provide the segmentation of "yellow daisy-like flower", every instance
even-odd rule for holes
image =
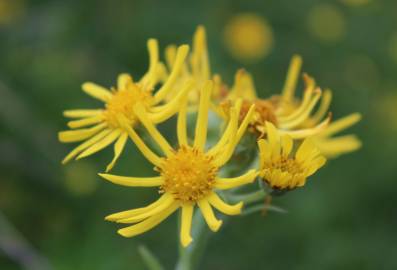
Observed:
[[[119,75],[117,83],[117,87],[109,90],[96,84],[89,82],[83,84],[82,89],[89,95],[105,103],[104,109],[92,109],[72,110],[64,111],[64,116],[70,118],[77,118],[77,120],[68,121],[68,126],[73,130],[63,131],[59,132],[59,141],[66,143],[84,141],[66,156],[62,162],[65,163],[74,158],[78,159],[86,157],[95,153],[115,142],[114,147],[114,157],[111,163],[107,167],[107,172],[111,169],[120,155],[127,141],[129,132],[126,131],[133,128],[140,122],[134,111],[135,106],[139,105],[144,108],[150,122],[155,123],[159,123],[164,121],[176,113],[182,101],[194,84],[190,81],[183,84],[170,102],[163,104],[164,99],[171,90],[175,90],[176,83],[190,48],[186,45],[180,46],[177,50],[172,71],[168,77],[164,79],[164,67],[159,61],[158,45],[156,40],[150,39],[148,42],[148,49],[150,57],[150,64],[147,72],[139,81],[134,82],[131,76],[124,74]],[[163,81],[165,81],[160,88],[153,94],[155,86]],[[136,137],[130,135],[131,139],[137,144]]]
[[[352,114],[337,120],[313,134],[312,139],[313,143],[319,148],[322,154],[329,158],[331,158],[357,150],[361,147],[361,141],[354,135],[346,135],[332,138],[331,136],[348,128],[355,124],[361,120],[361,116],[358,112]],[[302,62],[300,56],[294,56],[292,59],[286,82],[281,96],[277,98],[278,100],[279,114],[283,115],[287,115],[294,111],[298,110],[299,104],[305,103],[305,96],[307,96],[307,91],[305,93],[303,101],[301,101],[294,96],[296,85]],[[323,93],[320,103],[316,112],[308,116],[304,121],[300,123],[299,127],[309,129],[322,126],[321,122],[327,114],[332,100],[332,90],[326,89]],[[310,78],[306,77],[307,84],[313,84],[314,82]]]
[[[260,160],[260,165],[259,176],[274,189],[291,189],[303,186],[306,182],[307,178],[313,174],[326,163],[326,159],[315,146],[312,142],[310,138],[304,140],[297,150],[295,156],[291,155],[293,148],[293,139],[288,135],[281,135],[272,123],[266,121],[267,136],[267,140],[262,139],[258,141]]]
[[[272,122],[279,130],[282,134],[288,134],[295,139],[302,139],[315,134],[324,129],[330,123],[330,115],[323,120],[310,127],[304,127],[303,125],[312,115],[312,113],[322,95],[320,88],[315,88],[315,81],[307,75],[303,75],[306,85],[302,101],[289,99],[289,95],[293,94],[296,85],[299,72],[298,67],[300,58],[295,58],[288,73],[282,97],[273,97],[269,99],[262,99],[257,97],[254,83],[251,75],[243,70],[239,70],[236,74],[234,84],[221,106],[223,111],[227,111],[230,106],[230,101],[239,98],[243,99],[243,108],[241,112],[241,117],[244,117],[248,107],[252,104],[256,104],[256,110],[250,124],[249,130],[261,137],[266,131],[265,122]]]
[[[154,164],[159,176],[146,178],[126,177],[107,174],[99,174],[105,179],[120,185],[136,187],[158,187],[162,197],[148,206],[121,212],[107,216],[107,220],[120,223],[135,224],[119,230],[118,233],[125,237],[131,237],[146,232],[160,223],[178,209],[181,209],[181,224],[180,237],[182,245],[186,247],[192,240],[190,233],[194,209],[197,204],[211,231],[217,231],[223,222],[217,219],[213,211],[213,207],[225,214],[235,215],[240,213],[243,203],[232,205],[225,203],[217,193],[217,190],[225,190],[240,186],[254,181],[257,175],[256,170],[251,170],[241,176],[233,178],[224,178],[219,176],[219,171],[231,157],[238,142],[244,133],[254,111],[254,106],[250,109],[246,117],[239,127],[238,122],[238,115],[241,105],[239,101],[231,110],[230,120],[222,136],[214,146],[207,150],[205,148],[207,134],[208,114],[211,92],[213,85],[212,81],[207,81],[202,89],[197,118],[193,143],[189,144],[186,127],[187,100],[179,111],[177,123],[177,134],[179,147],[173,149],[148,118],[144,112],[144,108],[141,104],[135,107],[135,113],[150,134],[164,152],[164,157],[160,157],[154,153],[142,143],[138,146],[147,159]]]

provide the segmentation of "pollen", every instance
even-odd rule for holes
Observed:
[[[121,114],[125,120],[126,118],[129,125],[133,125],[137,122],[137,118],[134,113],[133,108],[136,103],[139,102],[143,103],[145,105],[149,105],[149,103],[152,98],[151,92],[143,90],[138,84],[132,83],[125,88],[127,89],[119,90],[114,89],[112,97],[105,105],[106,109],[103,114],[104,118],[108,125],[114,128],[122,127],[119,121]]]
[[[164,159],[164,163],[158,169],[164,180],[163,184],[160,188],[161,193],[165,192],[171,194],[174,198],[174,199],[183,203],[193,203],[198,201],[208,195],[212,190],[215,182],[215,178],[218,171],[217,167],[213,165],[213,157],[204,153],[204,152],[193,147],[183,146],[170,156]]]

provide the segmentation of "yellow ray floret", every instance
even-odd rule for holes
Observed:
[[[268,122],[266,123],[267,135],[267,140],[262,139],[258,141],[260,160],[260,164],[259,175],[268,185],[274,189],[291,189],[303,186],[306,182],[308,177],[315,173],[320,168],[324,165],[326,161],[325,157],[321,155],[319,151],[312,142],[310,138],[304,140],[296,152],[295,155],[291,154],[293,149],[293,139],[288,135],[280,135],[279,133],[272,123]]]
[[[159,60],[157,40],[149,39],[148,44],[150,63],[147,73],[136,83],[129,74],[122,74],[118,76],[117,84],[115,88],[108,89],[91,82],[84,83],[82,87],[85,93],[105,103],[104,109],[90,109],[66,110],[63,116],[74,119],[67,124],[72,130],[63,131],[59,132],[59,140],[64,143],[83,142],[66,156],[62,162],[65,163],[74,158],[80,159],[91,155],[114,143],[114,157],[107,167],[107,171],[112,169],[123,150],[129,137],[138,145],[142,145],[133,130],[139,123],[149,126],[165,121],[178,111],[185,98],[194,85],[193,81],[188,81],[179,87],[175,87],[177,79],[181,72],[189,50],[187,45],[180,46],[176,51],[174,65],[169,76],[165,81],[160,71],[162,66]],[[165,104],[160,104],[171,90],[177,91],[173,99]],[[164,83],[157,92],[153,93],[154,87],[160,83]],[[151,161],[155,160],[152,154]],[[147,150],[146,154],[151,155]]]
[[[188,246],[193,240],[190,234],[194,209],[197,205],[211,230],[218,231],[223,222],[216,217],[213,208],[227,215],[236,215],[240,213],[243,203],[241,202],[234,205],[227,204],[217,193],[218,189],[230,189],[250,183],[256,178],[258,173],[254,170],[249,171],[241,176],[230,178],[223,178],[218,176],[220,169],[231,157],[239,138],[238,133],[244,132],[250,119],[245,119],[239,127],[237,117],[242,103],[238,101],[231,111],[230,122],[218,144],[207,151],[205,149],[209,106],[208,108],[209,99],[213,86],[213,82],[206,82],[201,91],[201,98],[196,124],[195,138],[190,146],[186,133],[186,106],[187,100],[181,105],[177,125],[179,146],[173,150],[152,123],[147,124],[147,119],[138,111],[142,109],[137,107],[137,115],[154,140],[164,151],[164,157],[155,157],[156,170],[160,175],[156,177],[140,178],[119,176],[107,174],[99,174],[105,179],[119,185],[134,187],[146,187],[157,186],[162,195],[157,201],[145,207],[124,211],[107,216],[105,219],[119,223],[134,224],[118,231],[122,236],[131,237],[146,232],[161,222],[178,209],[182,210],[181,217],[180,240],[184,247]],[[148,154],[149,149],[141,143],[140,148],[144,155],[153,158],[153,153]],[[252,117],[253,106],[247,117]]]

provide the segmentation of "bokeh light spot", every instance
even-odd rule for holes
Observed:
[[[365,55],[352,55],[354,56],[349,56],[346,60],[344,68],[344,74],[345,80],[350,87],[354,89],[361,90],[366,90],[375,89],[379,86],[380,78],[380,73],[376,63],[369,57]]]
[[[345,37],[346,31],[346,24],[345,17],[339,9],[334,6],[327,4],[322,4],[313,7],[309,12],[307,18],[307,25],[309,33],[314,37],[319,40],[325,43],[333,43],[337,42],[341,40]]]
[[[262,17],[253,13],[242,13],[234,16],[226,25],[224,31],[224,41],[227,48],[234,58],[243,62],[254,62],[264,58],[270,53],[273,46],[274,41],[272,29],[266,20]]]

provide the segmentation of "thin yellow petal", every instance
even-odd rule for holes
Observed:
[[[173,68],[176,56],[177,48],[175,45],[170,45],[166,47],[165,52],[165,57],[167,65],[171,70]]]
[[[215,188],[223,190],[225,189],[229,189],[233,188],[250,183],[254,181],[258,173],[254,170],[251,170],[246,173],[238,177],[230,178],[217,178],[215,182]]]
[[[164,153],[164,154],[168,156],[172,154],[172,148],[167,141],[157,129],[155,126],[148,117],[142,104],[138,103],[140,104],[136,104],[134,108],[134,112],[141,122],[145,127],[148,132],[154,140],[157,143]]]
[[[93,127],[84,129],[72,130],[62,131],[58,133],[58,137],[59,141],[65,143],[76,142],[84,140],[94,135],[105,128],[106,128],[107,124],[106,123],[102,123]]]
[[[282,153],[281,154],[285,157],[287,157],[290,153],[292,149],[293,146],[293,142],[292,138],[288,135],[283,135],[281,138],[281,149]]]
[[[305,121],[306,120],[307,120],[314,108],[319,100],[321,96],[321,91],[318,89],[307,105],[298,116],[290,121],[287,121],[279,123],[279,128],[286,129],[291,129],[299,125]]]
[[[87,82],[82,85],[82,87],[83,91],[89,95],[95,98],[104,102],[108,102],[112,97],[112,96],[111,92],[107,89],[94,83],[90,82]]]
[[[103,112],[103,110],[97,109],[81,109],[77,110],[65,110],[63,113],[64,116],[70,118],[83,118],[95,116]]]
[[[198,26],[193,39],[193,50],[191,60],[192,72],[195,77],[201,80],[208,80],[210,77],[210,68],[208,55],[207,48],[206,34],[204,26]]]
[[[176,113],[182,105],[182,103],[185,98],[189,92],[193,88],[195,83],[194,80],[189,80],[173,99],[168,103],[167,104],[162,106],[161,111],[159,111],[155,113],[149,113],[149,119],[154,123],[159,123],[163,122],[168,119]]]
[[[110,133],[112,131],[109,129],[107,129],[102,131],[93,137],[81,144],[75,148],[62,160],[62,164],[65,164],[72,159],[81,152],[85,150],[87,148],[99,141]]]
[[[331,103],[332,99],[332,92],[330,89],[326,89],[323,94],[322,96],[321,103],[319,108],[316,112],[311,119],[311,123],[316,124],[320,122],[324,117],[327,113]]]
[[[102,114],[91,117],[85,118],[78,120],[69,121],[67,124],[70,128],[79,128],[83,127],[88,126],[99,123],[103,121],[103,119]]]
[[[178,114],[177,123],[177,134],[179,146],[183,146],[183,145],[187,146],[188,145],[187,132],[187,104],[188,100],[185,98],[182,103]]]
[[[209,203],[218,210],[223,213],[229,215],[237,215],[241,213],[241,210],[243,206],[243,202],[240,202],[234,205],[230,205],[226,203],[214,192],[208,197],[208,199]]]
[[[130,75],[126,73],[123,73],[119,75],[117,81],[117,86],[118,90],[126,90],[128,86],[128,85],[133,83],[133,79]]]
[[[315,140],[314,142],[319,149],[321,153],[327,157],[333,158],[338,156],[339,155],[352,152],[355,151],[361,147],[362,145],[361,141],[354,135],[344,135],[346,136],[342,136],[324,139]]]
[[[114,145],[114,155],[113,159],[110,164],[107,165],[106,172],[109,172],[114,166],[116,162],[120,156],[124,148],[128,138],[128,134],[127,132],[123,132],[117,140],[115,144]]]
[[[283,90],[282,91],[282,96],[284,101],[291,101],[294,96],[294,94],[296,87],[297,82],[302,64],[302,58],[298,55],[294,55],[291,60],[290,66],[287,75]]]
[[[181,221],[180,240],[183,247],[187,247],[192,241],[193,240],[190,233],[191,231],[192,219],[194,210],[194,206],[191,204],[184,204],[182,207]]]
[[[161,212],[157,215],[151,217],[139,223],[119,230],[118,233],[123,236],[126,237],[132,237],[143,233],[151,229],[160,223],[173,213],[179,207],[179,203],[174,203],[167,209]]]
[[[237,130],[238,122],[238,114],[235,108],[232,108],[231,112],[230,113],[230,117],[229,122],[225,130],[217,144],[210,149],[207,153],[209,154],[207,155],[215,155],[219,154],[220,151],[224,152],[224,148],[228,141],[232,139],[234,141],[233,135],[234,137],[235,135]]]
[[[154,97],[154,103],[156,104],[163,100],[172,88],[178,78],[182,68],[185,60],[189,51],[189,46],[187,45],[181,45],[177,50],[176,56],[171,74],[169,75],[168,79],[165,83],[157,92]]]
[[[331,113],[328,117],[319,124],[316,126],[312,128],[296,130],[291,131],[287,130],[279,130],[279,133],[282,135],[287,134],[292,137],[290,138],[297,139],[303,139],[307,137],[322,133],[327,127],[329,123],[331,120]]]
[[[151,187],[158,186],[162,185],[164,181],[162,177],[161,176],[155,177],[129,177],[106,174],[99,173],[98,175],[107,180],[115,184],[132,187]]]
[[[198,201],[198,205],[205,220],[211,230],[215,232],[218,231],[222,224],[223,223],[222,220],[218,220],[215,216],[211,206],[210,205],[206,199],[201,199],[203,200]]]
[[[327,136],[331,136],[345,129],[346,129],[355,124],[361,120],[361,114],[357,113],[354,113],[339,119],[333,122],[328,126],[326,130],[322,131],[320,135],[323,137]]]
[[[139,222],[145,219],[156,215],[170,207],[171,205],[175,203],[175,199],[171,195],[167,194],[164,194],[165,198],[163,202],[156,207],[153,208],[138,215],[123,219],[118,220],[117,222],[120,223],[134,223]]]
[[[107,216],[106,215],[105,220],[117,222],[119,220],[129,218],[146,212],[158,207],[160,205],[166,200],[168,199],[169,195],[167,194],[163,194],[159,199],[145,207],[137,208],[120,212],[115,213]]]
[[[103,149],[112,143],[120,136],[121,132],[120,130],[114,130],[108,135],[85,150],[76,158],[77,160],[91,155]]]
[[[200,101],[195,131],[194,147],[203,150],[206,142],[208,123],[208,117],[210,100],[211,94],[213,87],[213,82],[211,81],[207,81],[204,85],[201,92]]]
[[[162,159],[151,150],[139,136],[131,127],[127,126],[126,129],[131,139],[140,151],[145,157],[147,160],[153,164],[158,167],[162,164]]]
[[[253,104],[248,111],[245,117],[239,127],[237,133],[236,140],[236,144],[240,141],[244,134],[248,126],[251,121],[253,116],[254,116],[255,110],[255,105]]]

